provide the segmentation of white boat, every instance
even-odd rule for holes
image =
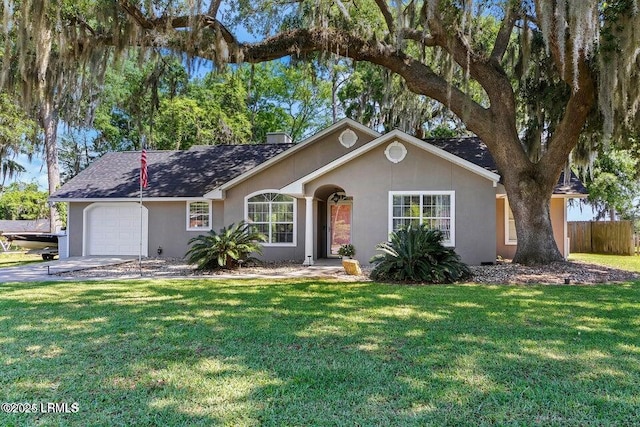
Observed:
[[[6,237],[11,244],[27,250],[40,250],[44,249],[57,250],[58,246],[58,236],[54,234],[33,232],[10,232],[8,233],[2,233],[2,236]]]

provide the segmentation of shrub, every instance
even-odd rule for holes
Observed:
[[[470,277],[471,273],[467,265],[461,262],[460,258],[453,249],[444,247],[442,243],[443,237],[442,232],[423,226],[410,226],[405,229],[392,233],[390,241],[377,244],[376,249],[382,252],[371,258],[370,262],[375,265],[370,277],[374,280],[384,280],[406,282],[446,283],[453,283]]]
[[[188,262],[192,264],[197,264],[199,270],[207,269],[235,268],[239,265],[239,261],[244,262],[253,259],[250,255],[252,252],[262,254],[262,246],[259,242],[266,241],[266,235],[253,231],[248,223],[241,221],[237,225],[233,224],[223,228],[217,233],[213,230],[206,234],[195,237],[189,240],[189,244],[194,244],[187,252]]]

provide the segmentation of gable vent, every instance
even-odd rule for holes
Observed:
[[[346,148],[350,148],[357,142],[358,138],[357,134],[352,130],[350,129],[346,129],[340,134],[339,139],[340,143]]]
[[[405,146],[398,141],[394,141],[388,145],[384,152],[387,159],[393,163],[399,163],[405,158],[407,154],[407,150]]]

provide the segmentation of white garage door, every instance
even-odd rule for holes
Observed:
[[[86,208],[84,222],[85,238],[84,255],[138,255],[140,251],[140,239],[142,230],[142,255],[146,257],[148,252],[147,231],[148,210],[143,207],[142,212],[142,228],[141,224],[141,212],[140,205],[135,203],[97,203]]]

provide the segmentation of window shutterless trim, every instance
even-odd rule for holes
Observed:
[[[208,231],[212,229],[212,201],[205,199],[200,199],[198,200],[192,200],[186,201],[186,231]],[[192,214],[191,211],[191,203],[206,203],[208,207],[208,227],[190,227],[190,219]]]
[[[517,245],[517,235],[515,239],[511,239],[509,223],[510,223],[510,212],[512,214],[509,203],[507,198],[504,198],[504,244],[507,246],[513,246]],[[515,224],[515,219],[514,222]]]
[[[450,217],[442,217],[442,219],[449,219],[450,223],[450,235],[449,239],[443,241],[443,245],[449,247],[455,247],[455,191],[390,191],[388,201],[388,230],[390,235],[393,231],[393,220],[403,218],[405,217],[394,217],[393,212],[393,196],[416,196],[420,197],[420,214],[419,221],[421,225],[423,222],[423,206],[424,196],[429,196],[448,195],[450,202]]]

